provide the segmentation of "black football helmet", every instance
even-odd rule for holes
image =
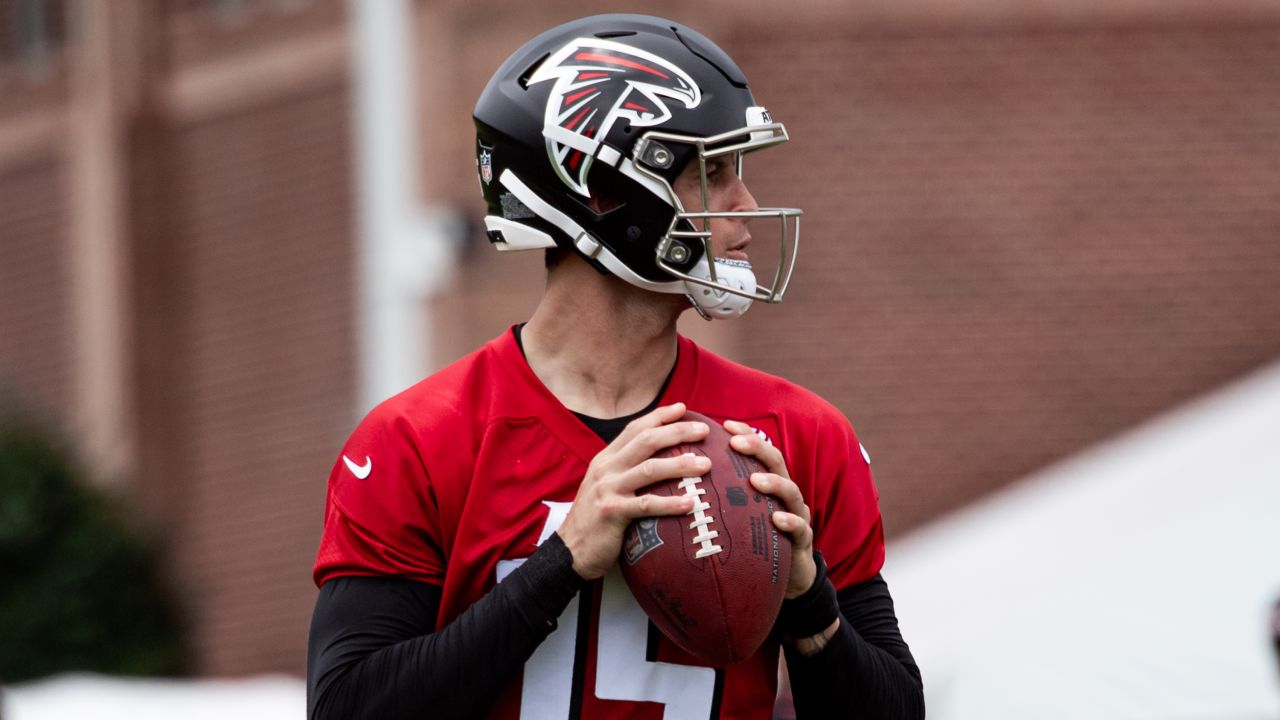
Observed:
[[[610,14],[583,18],[548,30],[522,46],[499,68],[482,93],[475,109],[477,169],[488,211],[485,221],[490,241],[501,250],[570,247],[598,269],[653,292],[685,294],[703,317],[734,317],[744,312],[753,300],[780,302],[790,279],[798,245],[800,210],[789,207],[714,213],[707,206],[707,160],[727,155],[734,159],[740,174],[742,154],[787,142],[787,133],[754,99],[742,72],[727,54],[698,32],[669,20],[636,14]],[[717,217],[776,219],[779,229],[779,261],[771,283],[760,287],[748,263],[711,257],[710,219]],[[691,161],[701,169],[702,208],[684,208],[673,188],[674,181]]]

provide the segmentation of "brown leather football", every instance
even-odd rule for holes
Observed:
[[[631,523],[624,535],[620,567],[630,589],[655,626],[680,647],[714,665],[728,665],[751,657],[766,639],[778,615],[790,573],[791,552],[789,536],[778,530],[771,520],[773,511],[784,509],[778,498],[758,493],[749,482],[750,474],[766,470],[757,459],[734,451],[729,444],[730,434],[721,424],[691,410],[681,419],[705,422],[711,429],[704,441],[673,446],[656,454],[669,457],[693,452],[708,457],[713,465],[705,476],[659,482],[641,491],[661,495],[696,495],[695,507],[688,515],[639,519]]]

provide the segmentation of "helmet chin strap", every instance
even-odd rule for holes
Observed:
[[[744,314],[753,302],[752,298],[721,290],[691,281],[683,281],[687,291],[686,296],[700,315],[706,320],[735,318]],[[757,285],[756,278],[749,263],[743,261],[715,258],[716,281],[746,293],[754,293]],[[708,262],[705,256],[688,273],[692,277],[711,282],[711,276]]]

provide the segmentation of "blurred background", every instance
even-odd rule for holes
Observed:
[[[1,647],[37,655],[47,641],[19,621],[69,587],[28,583],[37,536],[50,516],[22,515],[52,466],[121,508],[171,609],[180,647],[168,664],[108,666],[83,657],[2,675],[4,718],[55,717],[75,698],[94,697],[95,717],[145,717],[144,705],[212,707],[216,695],[245,717],[300,716],[306,633],[316,591],[310,580],[329,470],[344,438],[373,404],[528,317],[542,289],[541,255],[493,253],[481,233],[470,108],[505,56],[538,31],[585,13],[616,9],[666,15],[701,30],[733,55],[792,142],[749,159],[745,174],[759,203],[805,209],[799,263],[786,302],[716,326],[688,317],[683,331],[724,355],[809,386],[847,413],[872,457],[890,544],[886,573],[935,718],[1274,718],[1279,716],[1280,480],[1280,4],[1272,0],[932,0],[639,2],[625,5],[479,0],[0,0],[0,414],[7,426],[47,437],[65,460],[12,461],[0,495]],[[187,675],[191,694],[107,678],[131,672]],[[131,576],[114,574],[77,591],[115,593]]]

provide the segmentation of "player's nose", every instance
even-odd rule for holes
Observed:
[[[734,186],[732,190],[732,198],[729,209],[733,211],[754,211],[759,209],[759,206],[750,190],[740,177],[734,179]]]

